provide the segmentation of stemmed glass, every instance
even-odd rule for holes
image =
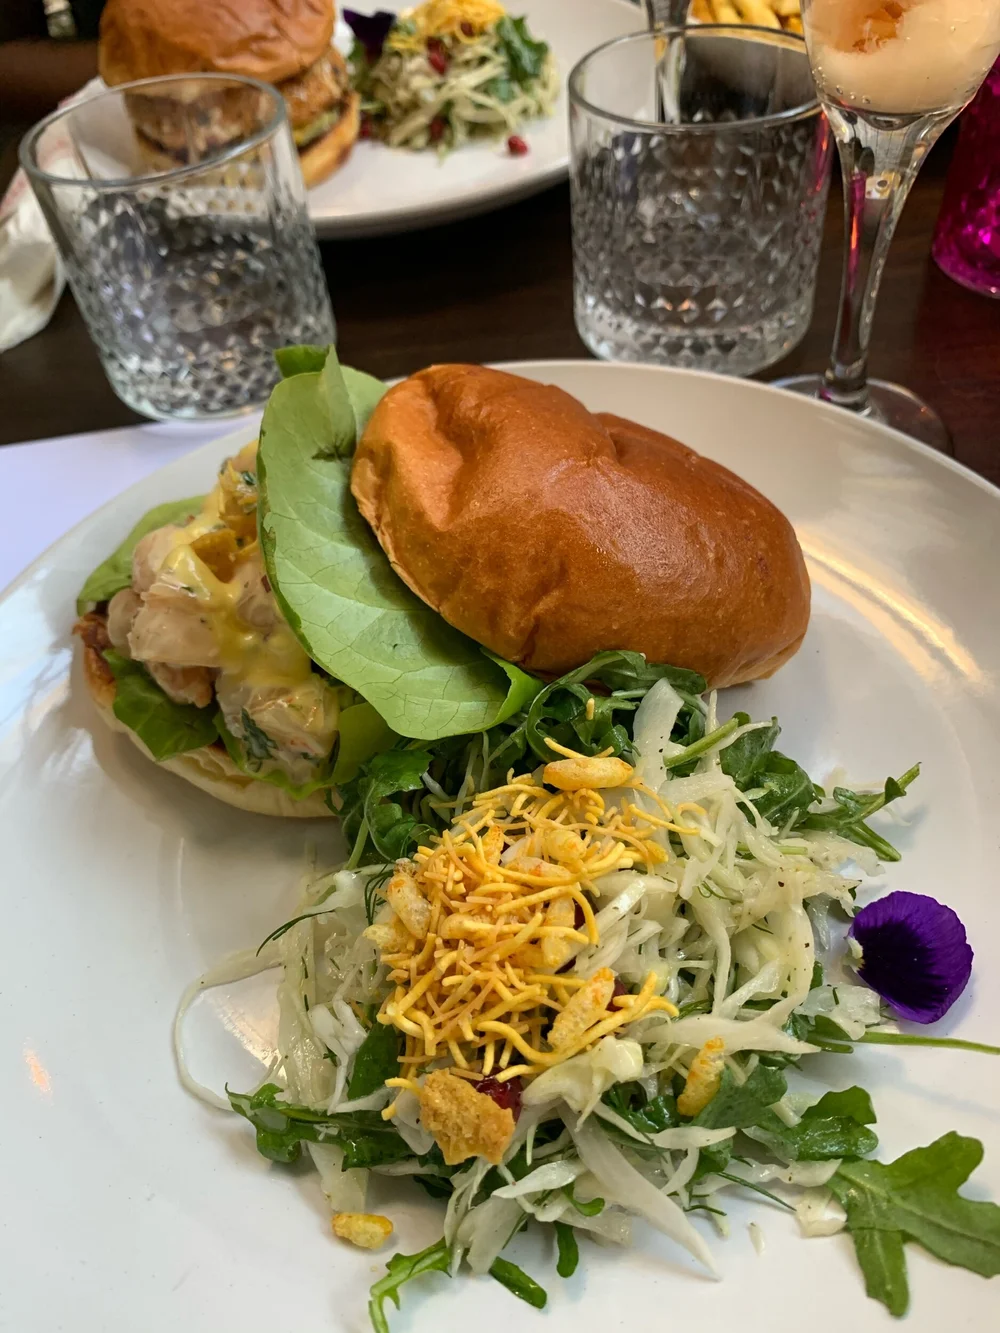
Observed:
[[[867,378],[867,361],[878,288],[892,236],[906,198],[925,156],[943,131],[972,98],[1000,52],[1000,0],[802,0],[804,30],[818,96],[833,129],[841,159],[845,201],[846,245],[840,308],[830,365],[823,375],[798,376],[777,382],[783,387],[824,400],[885,423],[938,448],[948,445],[948,434],[938,415],[912,392],[899,386]]]

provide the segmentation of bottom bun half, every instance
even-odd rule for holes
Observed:
[[[308,145],[299,152],[300,166],[305,184],[309,189],[323,180],[344,164],[352,149],[360,131],[360,96],[353,91],[346,101],[342,115],[331,129],[319,139]]]
[[[114,678],[98,650],[83,642],[83,671],[88,690],[104,722],[113,730],[126,735],[147,759],[228,805],[257,814],[297,818],[326,818],[335,817],[324,801],[322,793],[314,793],[302,799],[294,799],[289,793],[270,783],[249,777],[236,766],[221,744],[203,747],[162,761],[155,760],[136,733],[119,721],[113,711],[116,687]]]

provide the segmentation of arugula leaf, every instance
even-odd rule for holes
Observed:
[[[899,861],[900,855],[894,846],[869,827],[866,822],[871,815],[903,796],[911,783],[919,776],[920,767],[917,763],[898,779],[888,778],[881,793],[858,793],[846,788],[835,788],[832,796],[838,805],[836,810],[806,815],[796,827],[832,831],[849,840],[873,849],[882,861]]]
[[[426,739],[479,731],[515,713],[536,693],[540,682],[508,663],[501,669],[473,642],[453,629],[399,580],[350,494],[350,461],[358,433],[386,386],[356,372],[342,371],[332,348],[320,372],[298,373],[276,385],[264,414],[258,460],[261,545],[270,582],[286,619],[310,656],[331,675],[361,692],[397,734]]]
[[[745,733],[721,752],[720,763],[723,772],[730,776],[742,791],[754,787],[756,778],[763,772],[781,729],[776,718],[772,717],[770,726]],[[745,726],[751,722],[750,714],[738,712],[733,716],[738,726]]]
[[[772,1110],[765,1111],[755,1127],[747,1127],[745,1132],[756,1140],[794,1160],[811,1161],[858,1158],[870,1155],[878,1146],[878,1138],[868,1127],[877,1121],[870,1096],[866,1090],[856,1086],[843,1091],[827,1093],[816,1103],[806,1109],[796,1125],[788,1127]]]
[[[795,828],[817,796],[817,791],[810,777],[798,763],[773,749],[768,755],[763,769],[755,775],[754,786],[763,788],[763,794],[753,798],[755,809],[773,825],[780,827],[790,822]]]
[[[829,1188],[844,1208],[869,1296],[883,1303],[896,1317],[905,1314],[909,1303],[904,1241],[915,1241],[942,1261],[990,1277],[1000,1273],[1000,1208],[996,1204],[965,1199],[957,1191],[983,1159],[982,1143],[950,1132],[926,1147],[915,1149],[888,1165],[876,1162],[846,1162],[829,1182]]]
[[[599,1215],[605,1208],[605,1199],[598,1196],[586,1201],[578,1200],[575,1195],[573,1182],[564,1187],[564,1193],[572,1206],[581,1216],[592,1217]]]
[[[506,58],[511,77],[523,87],[540,77],[549,48],[545,42],[535,40],[528,31],[526,17],[512,18],[506,15],[495,24],[495,31]]]
[[[878,1144],[877,1136],[866,1126],[875,1120],[870,1098],[864,1090],[856,1087],[841,1093],[829,1093],[804,1112],[798,1124],[789,1127],[771,1108],[787,1091],[786,1079],[778,1068],[760,1063],[742,1085],[737,1085],[728,1068],[724,1071],[719,1091],[691,1123],[711,1128],[735,1127],[765,1146],[792,1160],[814,1161],[865,1156],[874,1151]],[[721,1144],[703,1150],[699,1162],[700,1175],[724,1169],[729,1159],[729,1153],[719,1154],[716,1162],[716,1149],[728,1146]]]
[[[724,1172],[728,1166],[732,1157],[733,1149],[733,1139],[729,1138],[700,1149],[698,1161],[692,1180],[697,1181],[710,1174],[718,1174]]]
[[[616,755],[632,756],[631,730],[614,715],[621,711],[629,721],[642,697],[658,679],[667,679],[694,708],[696,695],[705,689],[705,680],[695,673],[663,664],[648,663],[642,654],[625,650],[600,652],[585,664],[543,687],[531,701],[524,723],[524,738],[538,759],[551,760],[553,752],[546,742],[546,736],[589,755],[609,749]],[[606,687],[610,694],[596,692],[590,687],[595,684]],[[587,704],[592,697],[594,701],[592,716],[587,718]]]
[[[489,1270],[490,1275],[520,1299],[537,1309],[543,1309],[547,1302],[547,1292],[518,1266],[499,1256]]]
[[[283,1163],[295,1162],[301,1156],[301,1142],[337,1143],[344,1151],[343,1169],[380,1165],[404,1159],[414,1155],[395,1129],[376,1112],[360,1112],[334,1116],[280,1100],[283,1090],[275,1084],[264,1084],[255,1094],[238,1094],[226,1089],[232,1107],[255,1127],[257,1139],[257,1150],[268,1159]]]
[[[282,1089],[274,1084],[265,1084],[253,1094],[232,1093],[227,1086],[226,1091],[233,1109],[249,1121],[256,1129],[256,1145],[259,1153],[270,1160],[289,1164],[299,1159],[302,1141],[320,1142],[329,1141],[331,1136],[322,1132],[320,1125],[326,1117],[303,1108],[277,1101]]]
[[[784,1075],[778,1070],[759,1063],[741,1086],[737,1084],[729,1068],[724,1069],[719,1089],[715,1095],[691,1123],[708,1128],[743,1128],[757,1125],[764,1113],[785,1095],[787,1085]]]
[[[814,1116],[807,1112],[798,1124],[790,1127],[773,1112],[766,1112],[758,1120],[755,1126],[745,1126],[743,1131],[755,1140],[793,1160],[802,1161],[827,1161],[837,1159],[852,1159],[867,1156],[877,1149],[878,1139],[874,1132],[850,1116]]]
[[[579,1247],[573,1227],[563,1222],[556,1221],[554,1225],[556,1236],[558,1256],[556,1266],[558,1275],[566,1279],[572,1277],[579,1265]]]
[[[431,755],[425,750],[395,749],[377,754],[361,768],[356,778],[342,786],[342,819],[347,840],[355,845],[350,864],[360,864],[369,835],[380,856],[388,863],[405,855],[410,848],[433,831],[428,826],[388,797],[402,793],[423,790],[422,776],[431,762]]]
[[[102,655],[116,678],[116,692],[113,706],[114,716],[138,736],[155,760],[162,762],[177,755],[212,744],[217,738],[214,709],[174,703],[152,679],[141,665],[107,648]]]
[[[384,1307],[386,1300],[392,1300],[398,1310],[400,1306],[400,1287],[424,1273],[436,1271],[450,1275],[451,1254],[448,1245],[443,1238],[415,1255],[394,1254],[386,1263],[387,1275],[375,1283],[370,1289],[369,1314],[374,1333],[389,1333],[389,1326]]]
[[[385,1165],[412,1157],[412,1150],[395,1130],[387,1134],[380,1125],[373,1124],[368,1127],[346,1128],[338,1130],[335,1139],[344,1152],[342,1169],[363,1168]]]
[[[356,1053],[347,1091],[348,1099],[365,1097],[378,1090],[388,1078],[395,1077],[399,1071],[399,1033],[390,1025],[374,1021],[363,1043]]]
[[[676,1108],[676,1100],[671,1093],[662,1093],[652,1099],[646,1100],[640,1085],[632,1083],[615,1085],[601,1100],[642,1134],[651,1135],[682,1124]]]
[[[804,1113],[803,1119],[820,1119],[826,1117],[848,1117],[865,1126],[876,1123],[876,1116],[870,1095],[866,1090],[857,1086],[853,1086],[843,1091],[830,1091],[825,1094]]]
[[[131,585],[133,552],[140,539],[153,530],[171,523],[179,522],[200,511],[204,501],[204,496],[166,502],[153,508],[138,521],[115,551],[89,575],[78,596],[76,607],[78,614],[83,614],[91,605],[109,601],[117,592]]]

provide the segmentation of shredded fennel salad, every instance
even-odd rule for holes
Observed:
[[[432,743],[406,742],[373,758],[341,793],[352,854],[344,868],[308,877],[300,907],[254,954],[231,960],[189,987],[177,1018],[178,1057],[187,1087],[251,1121],[260,1153],[278,1163],[312,1157],[339,1237],[372,1249],[389,1238],[392,1219],[365,1211],[369,1175],[409,1177],[442,1203],[442,1238],[417,1255],[394,1254],[372,1291],[369,1313],[375,1333],[387,1333],[387,1304],[410,1279],[427,1272],[489,1274],[535,1308],[546,1305],[545,1288],[502,1253],[523,1228],[554,1227],[561,1278],[575,1272],[585,1239],[625,1247],[637,1222],[651,1224],[714,1273],[712,1249],[695,1219],[703,1215],[725,1234],[725,1194],[749,1190],[794,1211],[805,1235],[852,1232],[869,1294],[900,1315],[908,1303],[903,1237],[986,1276],[1000,1270],[1000,1209],[957,1194],[983,1149],[953,1133],[887,1166],[868,1160],[877,1147],[871,1098],[861,1087],[828,1093],[816,1102],[789,1087],[788,1069],[815,1051],[848,1053],[858,1041],[921,1043],[887,1020],[878,996],[837,956],[861,878],[899,855],[867,819],[906,791],[917,767],[868,795],[837,787],[829,796],[775,746],[779,725],[738,714],[722,724],[702,678],[623,652],[604,654],[540,691],[527,709],[487,732]],[[278,1054],[262,1087],[221,1100],[184,1072],[179,1024],[201,986],[280,967]],[[836,967],[849,979],[829,985],[823,965]]]
[[[383,12],[370,17],[345,11],[345,18],[356,35],[349,59],[354,83],[362,98],[362,136],[380,139],[390,146],[418,150],[431,147],[443,154],[473,139],[509,136],[508,149],[517,156],[528,149],[516,133],[525,121],[552,115],[559,88],[558,73],[548,45],[532,36],[523,17],[511,18],[496,0],[429,0],[399,16]]]

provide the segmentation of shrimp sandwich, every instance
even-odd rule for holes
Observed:
[[[762,495],[727,470],[651,428],[588,409],[560,389],[480,366],[445,365],[423,371],[392,387],[339,365],[332,349],[288,348],[278,355],[284,375],[266,409],[260,438],[225,460],[207,497],[167,501],[142,519],[86,582],[77,609],[85,682],[104,719],[162,766],[226,802],[258,813],[309,816],[336,814],[343,790],[376,754],[484,731],[525,711],[546,681],[607,651],[624,650],[698,673],[719,687],[769,675],[798,649],[809,618],[809,581],[793,527]]]

